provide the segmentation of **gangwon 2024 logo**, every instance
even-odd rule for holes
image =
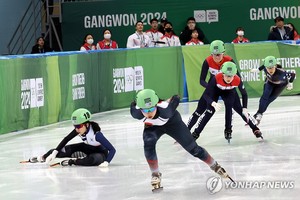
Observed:
[[[21,82],[21,109],[26,109],[40,107],[44,106],[44,89],[43,78],[33,78],[31,79],[22,79]]]
[[[118,68],[114,68],[113,71],[113,93],[122,93],[127,92],[140,90],[144,89],[144,80],[143,67],[141,66],[134,66],[136,67]]]
[[[72,74],[72,99],[75,100],[84,99],[85,97],[85,74],[83,73]]]

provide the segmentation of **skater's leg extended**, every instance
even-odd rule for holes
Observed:
[[[152,173],[155,172],[159,172],[158,162],[156,150],[156,143],[163,133],[158,127],[150,127],[144,129],[143,137],[144,145],[144,154],[149,166]]]
[[[197,107],[195,111],[190,117],[188,122],[187,125],[190,131],[192,128],[197,122],[199,118],[204,112],[206,109],[206,104],[207,104],[203,96],[202,95],[200,99],[199,99]]]

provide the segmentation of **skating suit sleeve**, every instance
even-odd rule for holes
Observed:
[[[208,84],[204,93],[203,94],[204,99],[206,100],[207,104],[211,105],[211,104],[213,101],[210,95],[214,92],[213,91],[217,89],[216,84],[217,84],[216,82],[216,78],[214,77],[212,77],[208,83]]]
[[[247,108],[248,102],[248,97],[247,92],[244,86],[243,82],[241,78],[241,76],[239,72],[237,72],[237,76],[240,77],[240,83],[238,87],[240,92],[242,96],[242,102],[243,108]]]
[[[138,119],[140,120],[144,118],[144,116],[141,111],[141,110],[136,107],[136,102],[134,102],[136,101],[132,102],[130,108],[130,112],[133,118]]]
[[[201,85],[205,88],[207,87],[208,83],[207,84],[206,79],[209,67],[207,60],[205,60],[202,65],[202,67],[200,77],[200,85]]]
[[[165,108],[161,107],[160,104],[163,104],[164,101],[160,103],[158,103],[159,115],[161,117],[165,119],[171,118],[174,114],[178,106],[180,101],[180,97],[178,95],[174,95],[171,99],[167,107]]]
[[[98,131],[95,135],[97,137],[95,137],[98,142],[104,147],[108,150],[107,160],[106,161],[110,163],[114,156],[116,152],[116,150],[112,144],[106,139],[102,132]]]
[[[57,151],[59,151],[71,140],[79,134],[75,131],[75,129],[73,129],[73,131],[68,134],[59,144],[56,148]]]

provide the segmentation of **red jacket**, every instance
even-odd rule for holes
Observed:
[[[107,42],[104,40],[101,41],[99,41],[97,47],[99,47],[101,49],[117,49],[118,47],[118,43],[117,45],[116,41],[110,40],[110,41],[109,45],[104,44]]]

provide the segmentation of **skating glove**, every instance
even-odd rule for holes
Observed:
[[[222,107],[222,104],[218,103],[217,103],[213,101],[211,104],[214,108],[216,112],[220,111]]]
[[[98,166],[100,167],[108,167],[109,163],[106,161],[105,161]]]
[[[249,71],[254,73],[255,72],[259,72],[259,69],[257,68],[253,68],[255,69],[252,69]]]
[[[53,151],[46,159],[46,163],[49,164],[49,162],[50,162],[55,159],[57,154],[58,154],[58,151],[57,150],[53,150]]]
[[[292,90],[293,88],[293,83],[290,83],[290,81],[287,85],[286,89],[288,90]]]

